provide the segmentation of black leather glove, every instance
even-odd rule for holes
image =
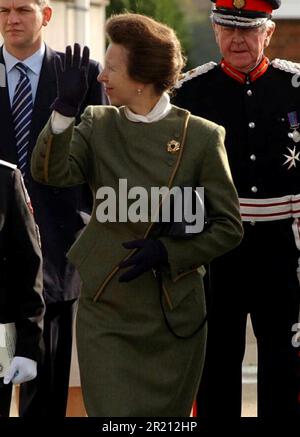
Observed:
[[[62,65],[62,61],[60,57],[56,55],[54,62],[56,74],[57,86],[57,97],[50,108],[66,116],[75,117],[79,111],[80,106],[86,94],[88,87],[88,80],[87,78],[89,62],[89,48],[85,46],[83,49],[82,58],[80,54],[81,49],[79,44],[75,42],[74,46],[73,55],[71,46],[67,46],[66,49],[64,67]]]
[[[130,258],[122,262],[118,267],[123,268],[133,266],[133,267],[121,275],[119,279],[120,282],[128,282],[134,279],[139,276],[143,273],[153,268],[157,268],[168,263],[168,254],[166,248],[160,240],[144,239],[139,240],[135,240],[123,243],[123,246],[127,249],[139,249],[138,252],[134,253]]]

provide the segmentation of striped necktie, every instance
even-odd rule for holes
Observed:
[[[17,152],[19,164],[19,168],[24,176],[26,167],[28,146],[29,142],[31,118],[32,116],[33,104],[31,84],[27,74],[28,67],[21,63],[17,63],[15,66],[20,73],[19,81],[16,87],[12,105],[12,114],[14,125]]]

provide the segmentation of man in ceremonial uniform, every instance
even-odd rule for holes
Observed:
[[[5,417],[9,415],[11,396],[11,383],[20,384],[35,378],[37,373],[37,362],[41,359],[42,345],[42,331],[41,323],[44,311],[44,302],[42,296],[43,285],[42,276],[42,260],[38,229],[35,223],[30,200],[24,185],[20,171],[16,169],[16,165],[0,160],[0,417]],[[14,357],[7,369],[8,360],[3,352],[9,348],[9,355],[13,354],[11,341],[7,345],[7,336],[5,330],[14,322],[16,333],[16,341]]]
[[[300,90],[298,84],[300,66],[288,61],[275,59],[271,63],[264,53],[275,29],[275,24],[271,19],[272,10],[280,7],[280,0],[214,0],[215,6],[212,12],[213,26],[222,57],[220,64],[211,62],[186,73],[178,85],[174,103],[189,110],[194,114],[211,120],[226,127],[226,146],[233,176],[239,195],[245,234],[242,245],[213,262],[211,268],[210,296],[213,310],[209,313],[207,355],[204,374],[198,395],[198,416],[211,417],[223,415],[229,418],[239,417],[241,413],[242,365],[245,347],[246,318],[250,313],[258,348],[258,415],[262,417],[299,417],[299,351],[292,344],[293,328],[299,316],[300,289],[296,271],[300,254],[299,224],[300,210]]]
[[[33,181],[30,171],[30,160],[32,151],[38,136],[51,114],[51,106],[56,97],[57,87],[54,60],[58,57],[65,61],[64,53],[56,52],[43,42],[43,29],[51,22],[52,10],[47,0],[0,0],[0,31],[4,43],[0,50],[0,66],[5,74],[0,92],[0,123],[1,137],[0,158],[17,164],[23,175],[25,184],[30,196],[41,235],[43,259],[44,296],[46,304],[43,335],[45,346],[45,359],[39,366],[37,378],[22,386],[20,391],[19,414],[23,417],[65,417],[67,404],[72,345],[73,323],[80,291],[80,279],[75,267],[68,262],[65,255],[88,220],[91,207],[91,194],[87,186],[68,187],[63,189],[44,186]],[[99,64],[91,60],[88,66],[88,86],[86,95],[76,116],[76,122],[80,122],[80,115],[88,105],[106,103],[106,98],[97,79],[101,69]]]

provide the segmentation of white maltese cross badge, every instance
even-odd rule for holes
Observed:
[[[296,147],[295,145],[293,149],[292,149],[288,147],[287,148],[290,154],[290,155],[285,154],[283,155],[286,159],[286,161],[282,164],[284,165],[288,165],[288,170],[295,166],[296,169],[296,161],[300,161],[299,154],[300,156],[300,152],[297,152],[296,154]]]

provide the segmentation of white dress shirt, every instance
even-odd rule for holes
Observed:
[[[11,55],[6,49],[4,45],[3,50],[3,57],[5,62],[6,68],[8,90],[9,92],[10,103],[12,107],[12,105],[15,89],[19,81],[20,73],[15,66],[17,63],[21,62],[28,67],[28,77],[31,83],[33,101],[34,103],[37,90],[39,79],[41,69],[45,52],[45,45],[43,42],[41,48],[32,55],[22,61]]]

